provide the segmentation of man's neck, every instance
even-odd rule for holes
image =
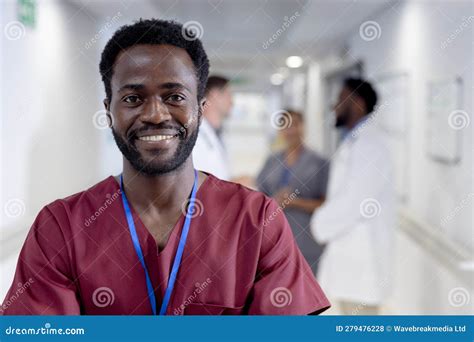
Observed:
[[[346,125],[346,127],[348,130],[352,130],[362,119],[366,117],[366,115],[362,115],[364,114],[356,116]]]
[[[174,171],[165,174],[153,176],[146,175],[138,171],[126,160],[124,160],[123,175],[124,188],[128,199],[135,209],[140,212],[147,211],[162,213],[181,207],[185,200],[190,195],[194,180],[194,169],[191,156],[184,164]]]

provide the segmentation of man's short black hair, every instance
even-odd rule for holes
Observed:
[[[221,90],[227,86],[229,84],[230,80],[227,78],[222,76],[216,75],[210,75],[208,79],[205,92],[206,96],[212,89],[217,89]]]
[[[367,112],[365,113],[367,114],[371,113],[374,109],[374,108],[377,103],[377,93],[369,82],[363,79],[357,78],[348,78],[344,80],[344,87],[348,88],[352,92],[363,99],[365,103]]]
[[[198,82],[198,100],[202,99],[204,95],[209,71],[209,60],[201,42],[193,31],[183,28],[183,25],[173,21],[154,19],[145,20],[141,19],[133,24],[123,26],[116,31],[113,36],[106,45],[101,56],[100,71],[105,88],[107,98],[111,99],[112,94],[111,87],[111,81],[113,74],[113,67],[117,57],[121,51],[136,45],[162,45],[166,44],[181,48],[187,51],[192,60],[196,70],[196,75]]]

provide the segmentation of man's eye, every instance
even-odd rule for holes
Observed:
[[[135,95],[128,95],[130,96],[126,96],[123,100],[125,102],[131,104],[136,104],[140,102],[141,101],[139,97]]]
[[[168,97],[168,99],[172,102],[178,103],[186,99],[185,98],[185,97],[181,96],[183,95],[176,94],[174,94]]]

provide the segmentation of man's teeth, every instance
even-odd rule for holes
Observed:
[[[147,136],[139,137],[139,140],[144,141],[155,141],[168,140],[173,138],[176,136],[168,135],[154,135],[150,136]]]

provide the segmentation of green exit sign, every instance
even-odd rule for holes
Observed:
[[[36,4],[35,0],[18,0],[18,20],[24,25],[30,27],[34,27],[35,25],[36,13]]]

